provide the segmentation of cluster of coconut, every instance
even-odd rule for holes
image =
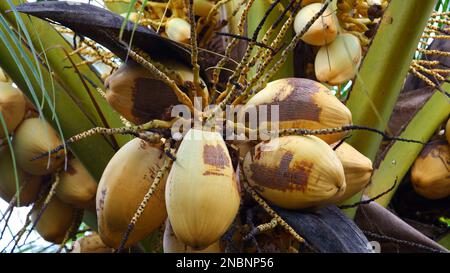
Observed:
[[[250,185],[269,203],[287,209],[311,209],[330,204],[337,204],[365,188],[370,180],[373,162],[346,143],[339,143],[346,133],[338,133],[316,136],[283,136],[263,142],[245,141],[237,143],[241,157],[236,168],[222,134],[191,128],[183,138],[176,152],[176,160],[162,179],[129,236],[125,247],[132,246],[166,223],[163,242],[165,252],[219,251],[221,238],[236,218],[244,192],[239,177],[239,169],[243,171]],[[118,248],[131,220],[158,172],[164,165],[164,152],[161,144],[152,144],[137,138],[124,145],[113,157],[105,169],[98,187],[96,204],[99,236],[106,246]],[[280,110],[279,129],[303,128],[308,129],[320,129],[341,127],[352,123],[351,112],[327,87],[313,80],[297,78],[287,78],[274,81],[247,101],[242,110],[244,112],[251,107],[278,105]],[[161,114],[172,102],[156,100],[150,94],[144,108],[138,108],[143,98],[136,100],[140,88],[137,83],[152,85],[153,77],[133,64],[125,64],[106,80],[108,102],[120,114],[140,124],[150,118],[162,118]],[[184,81],[193,80],[192,72],[184,68]]]
[[[336,15],[337,6],[339,1],[333,1],[330,5],[324,12],[303,35],[302,39],[305,43],[315,47],[317,51],[314,64],[315,76],[320,82],[332,85],[340,85],[345,83],[354,78],[357,72],[362,59],[362,47],[360,38],[354,35],[355,32],[349,32],[343,27],[345,23],[340,21]],[[322,9],[323,5],[321,0],[313,0],[311,1],[305,1],[307,5],[301,8],[295,18],[294,25],[294,29],[297,34],[301,32],[311,19]],[[355,20],[370,20],[367,18],[359,18]]]
[[[445,133],[446,139],[440,139],[434,140],[427,144],[421,152],[417,159],[415,161],[411,171],[411,180],[414,190],[420,195],[428,199],[442,199],[450,196],[450,126],[450,120],[448,120],[445,127]]]
[[[7,202],[15,206],[26,206],[34,204],[32,217],[33,221],[37,219],[45,197],[48,192],[48,185],[56,179],[54,173],[58,172],[59,183],[56,189],[56,194],[47,205],[36,226],[36,230],[45,240],[55,243],[61,243],[75,218],[77,208],[89,208],[94,209],[97,184],[78,159],[71,156],[68,162],[67,169],[64,170],[65,155],[64,151],[37,160],[33,159],[62,144],[61,140],[58,134],[47,121],[39,117],[33,105],[20,90],[16,88],[0,70],[0,113],[4,119],[7,131],[0,129],[0,136],[2,143],[0,150],[0,197]],[[12,145],[8,145],[9,140]]]

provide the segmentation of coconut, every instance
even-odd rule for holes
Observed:
[[[100,237],[97,233],[94,233],[80,238],[75,241],[71,253],[113,253],[114,251],[115,250],[105,245],[102,241]]]
[[[171,169],[166,187],[166,205],[169,219],[176,237],[183,243],[197,250],[205,248],[217,241],[226,231],[232,223],[238,211],[240,200],[239,190],[229,153],[222,137],[219,133],[195,129],[191,129],[187,133],[181,143],[177,153],[177,159]]]
[[[85,208],[89,207],[93,204],[95,204],[95,197],[97,189],[97,182],[90,174],[78,159],[72,157],[68,163],[67,170],[60,173],[60,181],[56,190],[56,195],[64,202],[80,208]]]
[[[261,112],[260,106],[267,106],[268,121],[273,120],[272,127],[278,125],[280,129],[300,128],[305,129],[319,129],[340,127],[344,125],[350,125],[352,122],[352,116],[350,110],[332,94],[330,90],[323,85],[312,80],[300,78],[287,78],[269,82],[265,88],[251,98],[239,112],[239,121],[243,123],[248,121],[244,120],[245,116],[257,110]],[[322,135],[317,136],[330,144],[340,140],[346,133],[339,133]],[[271,113],[271,106],[279,106],[279,121],[274,120]],[[265,117],[258,118],[260,128],[268,128],[267,123],[260,120]],[[248,127],[254,127],[252,124]]]
[[[305,43],[316,46],[323,46],[333,42],[337,35],[339,27],[339,23],[337,18],[333,11],[328,7],[325,11],[312,25],[301,38]],[[313,3],[304,7],[299,11],[295,17],[294,26],[294,30],[298,35],[308,23],[322,8],[323,4],[319,3]]]
[[[331,203],[333,199],[344,193],[346,186],[343,166],[336,154],[325,142],[314,136],[286,136],[258,144],[244,159],[243,169],[249,184],[267,200],[280,207],[288,209],[302,209]]]
[[[450,148],[444,139],[427,144],[415,161],[411,171],[411,180],[414,190],[420,195],[429,199],[440,199],[450,196]]]
[[[167,21],[167,22],[165,26],[165,31],[167,35],[171,40],[182,43],[188,43],[190,39],[191,31],[191,27],[189,23],[185,20],[180,18],[172,18]]]
[[[76,215],[76,209],[69,205],[64,203],[55,196],[53,196],[41,216],[35,228],[35,229],[45,240],[53,243],[58,244],[62,243],[67,232],[75,219]],[[31,216],[31,221],[35,222],[38,216],[42,206],[43,202],[41,202],[35,205],[37,205]]]
[[[112,158],[105,169],[99,183],[96,198],[96,203],[99,233],[103,242],[110,247],[118,248],[131,220],[153,182],[154,178],[156,174],[163,164],[163,153],[161,147],[156,145],[152,145],[137,138],[132,140],[122,147]],[[152,232],[163,224],[167,216],[164,199],[164,190],[167,175],[165,175],[162,179],[160,184],[146,206],[144,212],[138,220],[127,241],[126,248],[145,238]]]
[[[333,85],[337,85],[342,84],[354,78],[361,62],[362,58],[362,51],[359,39],[351,34],[345,33],[337,36],[335,40],[330,44],[320,48],[315,59],[315,73],[316,77],[319,81]]]
[[[65,156],[64,149],[54,154],[35,160],[32,159],[47,152],[63,144],[56,131],[51,126],[49,123],[42,119],[36,118],[31,118],[26,120],[17,128],[13,142],[13,147],[15,152],[18,165],[27,172],[36,175],[45,175],[54,172],[57,168],[61,166],[64,161]]]
[[[169,220],[166,221],[165,229],[163,237],[163,247],[164,253],[221,253],[220,243],[218,240],[209,246],[201,250],[196,250],[186,245],[179,241],[174,233],[170,224]]]
[[[0,80],[0,112],[6,124],[8,132],[5,132],[3,126],[1,126],[0,131],[0,138],[3,138],[13,132],[16,128],[22,121],[25,115],[26,109],[26,99],[23,93],[18,89],[13,87],[10,83],[2,82]]]
[[[178,100],[172,89],[142,66],[131,61],[129,61],[112,74],[105,80],[106,94],[106,98],[111,107],[128,120],[136,124],[141,124],[154,119],[164,119],[167,110],[170,106],[178,104]],[[171,61],[164,60],[159,62],[170,70],[178,72],[183,81],[193,81],[193,76],[192,69],[182,64]]]
[[[16,168],[18,177],[19,188],[16,187],[16,182],[12,158],[11,155],[10,150],[8,146],[0,147],[0,197],[7,202],[10,202],[22,185],[26,183],[19,196],[19,206],[27,206],[35,201],[39,193],[41,187],[42,177],[32,175],[25,172],[19,167]],[[17,200],[15,204],[17,205]]]
[[[359,192],[363,190],[367,186],[370,181],[371,176],[373,169],[372,165],[372,161],[350,145],[344,142],[335,150],[336,153],[343,166],[345,175],[346,189],[343,195],[338,198],[335,202],[339,203],[345,200]]]

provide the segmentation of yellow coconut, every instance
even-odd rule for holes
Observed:
[[[219,133],[194,129],[190,129],[182,141],[177,153],[177,158],[171,169],[166,187],[166,205],[169,219],[176,237],[183,243],[197,249],[205,248],[219,240],[232,223],[237,213],[240,203],[240,198],[238,186],[229,153],[222,137]]]
[[[186,245],[179,241],[173,231],[169,221],[167,220],[165,225],[165,229],[163,237],[163,247],[164,253],[222,253],[220,246],[220,241],[215,242],[209,246],[201,250],[196,250]]]
[[[80,238],[75,241],[71,253],[113,253],[114,249],[107,246],[103,243],[100,237],[97,233],[94,233]]]
[[[328,7],[325,11],[311,26],[305,33],[301,38],[305,43],[316,46],[323,46],[333,42],[337,35],[338,34],[339,24],[338,20],[333,10]],[[294,25],[294,29],[297,34],[299,34],[313,17],[321,10],[323,4],[319,3],[312,3],[302,8],[297,14],[295,18]]]
[[[335,40],[330,44],[321,48],[318,52],[315,59],[315,73],[316,77],[320,82],[327,83],[331,85],[337,85],[342,84],[354,78],[361,62],[362,58],[362,51],[359,39],[351,34],[345,33],[337,36]]]
[[[177,98],[172,89],[153,75],[145,68],[135,63],[129,61],[112,74],[105,80],[106,94],[106,98],[111,107],[128,120],[136,124],[141,124],[154,119],[164,119],[167,111],[171,106],[179,103]],[[193,76],[192,69],[182,64],[171,61],[159,61],[170,70],[178,72],[182,81],[193,81]]]
[[[191,31],[191,27],[189,23],[185,20],[181,18],[176,18],[176,17],[168,20],[165,26],[165,31],[169,39],[170,39],[177,42],[184,43],[188,43],[190,39]]]
[[[75,219],[76,215],[76,209],[69,205],[64,203],[55,196],[53,196],[51,200],[48,204],[37,223],[35,229],[41,236],[45,240],[56,244],[60,244],[63,240],[67,232]],[[31,221],[35,222],[38,216],[43,203],[41,201],[33,212],[31,216]]]
[[[250,185],[266,199],[276,205],[288,209],[302,209],[331,203],[333,199],[344,193],[346,186],[343,166],[336,154],[325,142],[314,136],[286,136],[258,144],[244,159],[243,169]]]
[[[339,203],[347,199],[357,193],[361,191],[367,186],[370,181],[371,176],[373,169],[372,165],[372,161],[350,145],[344,142],[335,150],[336,153],[343,166],[345,175],[346,185],[346,189],[343,195],[336,199],[335,203]]]
[[[41,188],[42,177],[32,175],[25,172],[17,166],[17,171],[19,186],[19,188],[16,187],[16,179],[13,166],[13,163],[9,147],[8,146],[0,147],[0,197],[7,202],[10,202],[12,198],[16,195],[17,190],[19,190],[21,186],[25,184],[19,195],[19,203],[15,202],[16,205],[23,206],[27,206],[35,201],[38,195]]]
[[[436,141],[428,144],[424,148],[417,159],[416,159],[411,171],[411,180],[415,191],[422,196],[429,199],[440,199],[450,196],[450,148],[446,141]]]
[[[95,203],[95,197],[97,189],[97,182],[90,174],[78,159],[72,158],[68,163],[67,170],[60,172],[60,181],[57,187],[56,191],[56,195],[64,202],[80,208],[85,208],[90,206]]]
[[[5,122],[8,131],[6,133],[1,125],[0,132],[0,138],[3,138],[13,132],[22,121],[25,115],[26,107],[26,99],[23,93],[19,89],[15,88],[9,83],[0,81],[0,112]]]
[[[308,79],[298,78],[285,78],[268,83],[266,87],[250,99],[239,113],[240,122],[249,124],[246,116],[252,117],[252,113],[256,113],[260,111],[261,106],[267,106],[267,111],[270,117],[266,120],[273,120],[272,126],[278,125],[280,129],[300,128],[307,129],[319,129],[340,127],[344,125],[350,125],[352,122],[352,116],[350,110],[333,95],[330,90],[320,83]],[[340,140],[346,133],[337,133],[335,134],[321,135],[317,136],[330,144]],[[279,122],[275,121],[271,113],[271,106],[279,106]],[[260,129],[268,127],[266,123],[260,121],[263,116],[258,119]],[[250,123],[248,127],[255,127]]]
[[[144,196],[153,182],[154,177],[163,164],[162,160],[163,154],[161,147],[149,144],[142,140],[135,138],[122,147],[112,158],[105,169],[99,183],[96,198],[96,203],[99,233],[103,242],[110,247],[118,248],[125,232],[131,220],[142,201]],[[133,245],[147,236],[153,231],[162,225],[167,216],[164,199],[164,192],[166,177],[165,175],[156,191],[147,204],[144,211],[129,237],[125,246],[126,247]]]
[[[64,161],[65,155],[64,150],[62,150],[57,153],[35,160],[32,159],[49,151],[63,144],[56,131],[51,126],[49,123],[42,119],[36,118],[25,119],[17,129],[13,141],[13,145],[18,165],[26,172],[36,175],[45,175],[51,173],[61,166]]]

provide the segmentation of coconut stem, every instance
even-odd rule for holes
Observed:
[[[278,220],[279,219],[273,218],[270,222],[258,225],[258,226],[253,229],[245,236],[244,236],[243,240],[247,241],[256,235],[263,232],[274,229],[279,223]]]
[[[296,128],[282,129],[278,131],[261,132],[260,130],[256,130],[249,128],[244,125],[239,123],[235,123],[227,119],[227,126],[233,126],[234,130],[238,132],[243,131],[247,137],[253,134],[257,134],[258,140],[261,141],[268,140],[261,138],[261,133],[267,134],[273,136],[282,136],[297,135],[301,136],[314,135],[325,135],[358,130],[365,131],[369,131],[378,134],[382,136],[387,140],[404,142],[421,144],[426,146],[426,143],[418,140],[409,139],[391,136],[379,130],[365,126],[353,125],[348,125],[340,127],[308,130],[310,129]],[[344,140],[349,138],[347,136]]]
[[[212,96],[212,102],[215,102],[218,93],[219,93],[216,87],[217,83],[218,83],[221,70],[221,68],[225,65],[226,61],[230,58],[232,51],[238,43],[240,39],[233,38],[230,43],[226,46],[224,57],[220,60],[216,66],[217,68],[213,71],[211,92]],[[255,0],[249,0],[246,5],[242,13],[237,29],[238,29],[238,33],[233,33],[239,35],[244,35],[244,30],[245,24],[249,11],[252,5]],[[235,14],[233,11],[233,17]]]
[[[191,35],[190,39],[191,47],[191,63],[193,67],[193,80],[195,88],[194,89],[194,95],[192,99],[196,97],[200,92],[202,99],[203,105],[208,105],[209,99],[209,93],[204,91],[200,83],[200,67],[198,61],[198,47],[197,40],[196,23],[194,13],[194,7],[193,0],[186,0],[188,3],[188,11],[189,19],[191,26]]]
[[[352,125],[347,125],[340,127],[311,130],[303,129],[289,128],[291,129],[284,129],[277,132],[280,136],[297,135],[324,135],[352,131],[357,130],[368,131],[376,133],[382,136],[387,140],[414,143],[425,145],[426,143],[418,140],[408,139],[396,137],[391,136],[379,130],[372,128],[364,126]]]
[[[339,209],[348,209],[356,207],[360,205],[365,205],[377,200],[393,190],[394,190],[397,184],[398,177],[396,177],[396,178],[393,185],[387,190],[374,197],[370,199],[357,202],[353,204],[339,206]]]
[[[148,202],[156,190],[160,183],[162,178],[169,169],[172,163],[173,162],[171,158],[166,156],[165,158],[164,165],[160,168],[155,177],[150,187],[144,197],[141,203],[137,209],[128,226],[128,227],[123,236],[119,246],[116,252],[121,252],[123,249],[127,241],[130,234],[131,233],[140,217],[144,212],[146,206]]]

